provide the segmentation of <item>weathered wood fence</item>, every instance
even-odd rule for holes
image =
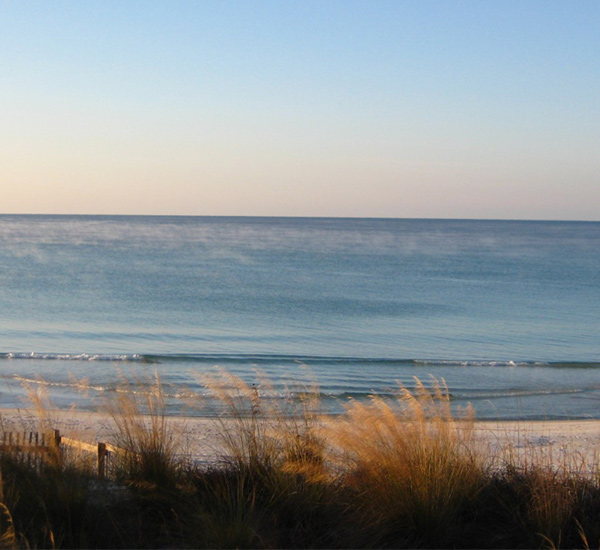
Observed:
[[[97,470],[98,477],[102,478],[106,477],[108,469],[111,464],[114,460],[115,455],[120,452],[125,454],[125,450],[105,442],[98,442],[97,444],[93,444],[66,437],[62,437],[59,435],[60,440],[59,444],[89,453],[96,456]]]
[[[9,453],[27,464],[35,466],[39,466],[41,462],[56,458],[59,452],[60,433],[56,430],[43,432],[23,431],[6,431],[2,433],[0,447],[0,453]]]
[[[96,470],[98,477],[105,478],[110,465],[117,453],[125,453],[125,450],[105,442],[100,442],[93,444],[67,437],[61,436],[59,430],[55,429],[45,432],[21,431],[9,431],[2,432],[0,447],[0,453],[9,453],[18,457],[29,464],[39,466],[42,462],[46,462],[58,459],[66,446],[90,454],[96,461]]]

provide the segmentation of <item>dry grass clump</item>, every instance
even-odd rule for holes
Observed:
[[[474,451],[470,443],[473,426],[473,415],[470,409],[458,420],[452,415],[448,391],[444,384],[434,380],[429,390],[417,379],[414,392],[402,387],[396,400],[385,400],[374,395],[368,403],[351,402],[344,416],[331,425],[330,436],[337,445],[344,464],[343,484],[352,492],[359,521],[370,538],[393,539],[399,544],[418,545],[452,540],[456,521],[468,503],[472,503],[485,483],[486,460]]]
[[[118,461],[116,465],[120,478],[138,485],[159,486],[163,488],[174,486],[185,462],[181,455],[183,436],[183,431],[172,424],[166,413],[165,397],[159,376],[157,374],[148,391],[139,392],[134,384],[124,378],[118,392],[105,402],[105,410],[113,420],[114,430],[113,438],[115,445],[122,450],[116,457]]]
[[[600,515],[600,487],[598,475],[600,471],[597,462],[592,462],[574,449],[562,449],[559,456],[549,450],[523,443],[518,450],[510,447],[503,452],[504,467],[495,473],[492,482],[495,492],[496,509],[505,514],[511,533],[520,533],[520,539],[528,547],[546,547],[551,548],[572,547],[589,548],[588,539],[600,541],[600,526],[596,520]]]
[[[267,380],[263,379],[259,385],[254,384],[250,385],[240,378],[222,371],[219,375],[207,376],[205,382],[225,406],[226,415],[219,417],[219,439],[224,451],[222,459],[231,465],[255,471],[267,471],[278,469],[292,473],[316,476],[324,461],[324,442],[317,429],[318,416],[314,390],[286,399],[281,399],[270,397],[264,398],[265,394],[273,396],[275,390]]]
[[[0,518],[0,548],[14,548],[18,547],[18,538],[14,526],[14,522],[10,511],[4,503],[4,495],[0,494]],[[0,480],[0,485],[3,485],[1,478]]]
[[[56,443],[54,429],[56,422],[52,415],[52,407],[45,392],[28,389],[29,407],[20,412],[20,417],[9,422],[0,416],[0,431],[12,434],[11,442],[22,447],[11,447],[9,443],[0,453],[0,547],[11,548],[35,548],[88,547],[94,544],[94,539],[107,541],[98,534],[105,529],[105,515],[91,498],[93,480],[89,457],[59,447]],[[28,445],[35,444],[38,439],[28,440],[31,432],[40,434],[39,444],[47,445],[45,452],[32,454],[26,450]]]
[[[222,459],[219,469],[211,469],[198,477],[203,496],[205,522],[212,534],[211,545],[222,547],[306,546],[314,544],[331,519],[332,500],[335,490],[325,466],[325,443],[318,430],[318,415],[313,390],[286,400],[270,398],[275,390],[265,379],[258,385],[249,385],[238,377],[222,372],[205,380],[206,384],[225,406],[226,414],[218,419]]]

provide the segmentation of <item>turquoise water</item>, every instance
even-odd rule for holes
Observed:
[[[472,402],[480,418],[600,418],[600,223],[573,222],[473,221],[443,220],[155,217],[0,216],[0,405],[14,406],[23,394],[22,383],[47,388],[58,406],[90,407],[116,387],[118,375],[141,376],[158,372],[172,397],[169,410],[181,412],[180,396],[205,393],[200,376],[220,367],[255,382],[257,369],[273,380],[272,398],[287,397],[312,378],[318,382],[325,410],[338,411],[349,397],[362,399],[374,392],[392,395],[399,381],[411,386],[413,377],[444,377],[456,405]]]

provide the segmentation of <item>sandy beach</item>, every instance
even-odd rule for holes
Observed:
[[[542,420],[538,421],[479,421],[474,423],[473,442],[483,449],[488,449],[497,457],[506,452],[511,452],[515,455],[537,458],[549,458],[554,464],[562,464],[567,456],[575,469],[582,460],[588,466],[596,463],[600,448],[600,420]],[[36,429],[42,421],[44,426],[59,429],[62,435],[90,443],[114,441],[115,423],[108,414],[100,412],[49,410],[42,419],[29,409],[0,409],[1,426],[5,430],[17,430]],[[175,436],[181,438],[182,448],[193,460],[204,463],[216,462],[223,453],[218,432],[232,420],[220,420],[215,418],[168,416],[167,421]]]

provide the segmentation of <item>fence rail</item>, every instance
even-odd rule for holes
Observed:
[[[125,454],[126,451],[114,445],[104,442],[98,442],[97,444],[93,444],[62,436],[60,439],[60,445],[68,446],[75,449],[97,455],[97,471],[98,477],[103,478],[107,475],[107,471],[111,461],[117,453]]]

